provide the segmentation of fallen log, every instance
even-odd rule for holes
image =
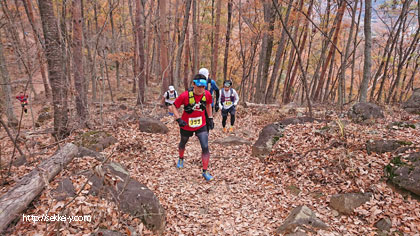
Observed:
[[[25,176],[10,190],[0,198],[0,233],[6,229],[9,224],[25,210],[35,197],[38,196],[51,179],[55,176],[75,157],[78,152],[78,149],[76,145],[68,143],[55,154],[43,162],[37,167]]]
[[[276,108],[280,108],[283,107],[279,104],[261,104],[255,103],[245,102],[244,105],[244,107],[264,107],[268,108],[269,107]]]

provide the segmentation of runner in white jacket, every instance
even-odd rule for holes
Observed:
[[[236,107],[239,101],[239,97],[235,89],[232,88],[232,81],[230,80],[225,80],[223,86],[224,86],[220,91],[219,101],[219,105],[222,109],[221,112],[222,116],[222,120],[223,132],[227,132],[226,123],[229,112],[231,117],[230,121],[231,125],[229,131],[229,132],[233,132],[235,120],[235,117]]]

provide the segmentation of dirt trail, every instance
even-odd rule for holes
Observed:
[[[256,158],[250,156],[251,146],[247,145],[225,147],[211,142],[228,135],[222,132],[220,112],[215,118],[216,128],[210,134],[210,150],[211,154],[209,171],[214,176],[214,180],[206,182],[201,175],[201,150],[198,140],[194,135],[187,144],[185,155],[185,168],[179,170],[175,167],[178,156],[177,147],[179,140],[179,129],[175,121],[167,124],[170,129],[170,133],[164,136],[152,135],[149,141],[150,145],[146,146],[146,152],[131,162],[130,171],[136,179],[145,184],[157,195],[167,212],[167,229],[168,235],[180,234],[193,235],[215,235],[219,234],[240,235],[269,235],[282,220],[278,210],[281,206],[281,196],[282,188],[270,180],[261,176],[265,166]],[[238,119],[235,135],[242,136],[252,134],[247,139],[253,141],[259,132],[253,131],[253,124],[249,124],[249,120]],[[142,134],[134,131],[135,135]]]

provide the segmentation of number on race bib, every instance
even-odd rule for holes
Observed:
[[[232,101],[225,101],[225,106],[229,106],[232,105]]]
[[[196,117],[194,118],[189,118],[189,126],[192,128],[200,127],[202,124],[202,117]]]

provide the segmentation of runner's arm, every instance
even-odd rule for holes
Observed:
[[[233,93],[235,97],[235,100],[234,104],[236,107],[239,101],[239,97],[236,91],[237,90],[233,90]]]
[[[172,112],[174,114],[175,120],[179,118],[181,118],[181,116],[178,110],[174,105],[171,105],[168,107],[170,112]]]

